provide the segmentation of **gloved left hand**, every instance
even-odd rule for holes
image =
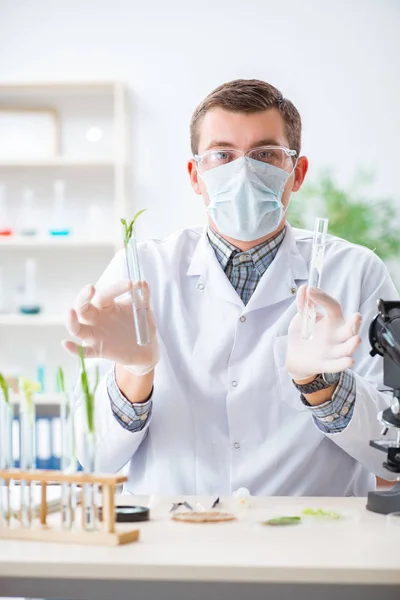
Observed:
[[[75,303],[75,308],[69,311],[67,326],[69,333],[80,339],[80,344],[72,341],[63,341],[66,350],[75,355],[79,354],[79,345],[83,344],[84,356],[90,358],[95,357],[107,359],[124,366],[135,375],[142,376],[153,370],[159,359],[159,351],[156,326],[154,315],[150,307],[150,291],[147,283],[133,284],[129,281],[119,281],[106,289],[97,292],[94,286],[87,286],[79,293]],[[150,339],[148,344],[144,346],[138,344],[136,338],[133,318],[132,299],[131,295],[126,293],[142,288]]]
[[[358,334],[362,320],[361,313],[355,313],[346,320],[343,315],[341,305],[333,298],[318,288],[308,288],[304,285],[299,288],[297,298],[298,312],[290,323],[288,334],[288,344],[286,364],[289,374],[297,382],[322,373],[337,373],[352,367],[354,363],[353,355],[361,343],[361,338]],[[325,310],[325,314],[317,313],[314,333],[311,339],[303,339],[302,332],[303,313],[306,305],[307,298]]]

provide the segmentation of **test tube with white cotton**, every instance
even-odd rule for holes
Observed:
[[[137,213],[132,221],[128,226],[125,220],[120,219],[125,228],[125,236],[124,241],[126,261],[128,276],[130,280],[134,285],[132,293],[132,302],[133,316],[136,339],[138,344],[144,346],[148,344],[150,340],[145,303],[142,289],[138,285],[141,280],[141,274],[136,235],[135,222],[138,216],[145,211],[142,210]]]
[[[325,248],[326,236],[328,228],[328,219],[320,218],[316,218],[315,223],[310,267],[307,287],[320,287],[323,267]],[[317,312],[315,303],[307,297],[303,313],[302,330],[302,335],[303,339],[311,339],[314,334]]]
[[[12,391],[9,387],[5,378],[0,373],[0,469],[12,469],[14,465],[13,456],[13,412]],[[12,510],[10,496],[12,488],[12,481],[6,483],[0,479],[0,525],[5,526],[10,526]]]

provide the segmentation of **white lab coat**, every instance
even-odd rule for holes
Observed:
[[[377,421],[377,413],[390,404],[390,395],[377,391],[382,385],[382,359],[369,356],[368,326],[377,312],[376,299],[397,299],[398,295],[383,263],[371,251],[334,237],[327,240],[322,288],[340,302],[346,316],[358,310],[363,314],[362,344],[356,354],[355,372],[357,395],[353,417],[345,431],[326,435],[316,425],[310,412],[303,404],[285,368],[288,326],[296,311],[295,290],[307,281],[313,233],[287,227],[286,236],[271,266],[267,269],[246,307],[219,265],[204,229],[185,229],[163,241],[151,240],[140,245],[140,257],[144,278],[149,282],[152,293],[152,304],[158,327],[161,357],[155,371],[152,417],[141,432],[131,433],[119,425],[112,413],[106,385],[106,373],[113,365],[108,361],[100,361],[102,378],[96,397],[95,412],[98,469],[116,472],[129,463],[128,491],[135,493],[195,494],[228,495],[238,487],[247,487],[253,495],[363,495],[375,485],[374,473],[390,479],[390,473],[382,468],[384,454],[369,447],[370,439],[380,439],[380,427]],[[97,284],[101,288],[120,278],[126,278],[124,255],[119,252]],[[78,441],[82,440],[83,415],[82,396],[77,392],[77,418]]]

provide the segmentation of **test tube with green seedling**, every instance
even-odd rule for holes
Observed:
[[[135,228],[135,224],[138,217],[146,210],[140,210],[134,217],[129,225],[125,219],[120,219],[124,229],[124,242],[125,254],[128,276],[132,283],[136,284],[141,281],[141,276]],[[137,343],[144,346],[148,344],[150,340],[145,306],[143,294],[140,288],[135,287],[132,293],[132,303],[134,324]]]
[[[94,473],[96,470],[96,458],[95,454],[96,446],[96,439],[94,415],[95,405],[95,395],[99,382],[99,369],[96,365],[95,380],[93,390],[90,389],[90,385],[85,363],[84,349],[79,346],[79,355],[81,366],[81,384],[83,392],[85,405],[86,425],[84,436],[84,473]],[[93,530],[96,526],[96,506],[97,484],[85,483],[83,493],[84,526],[86,530]]]
[[[75,444],[74,417],[71,394],[66,391],[65,384],[65,376],[62,368],[58,366],[57,373],[57,386],[58,390],[61,394],[60,412],[61,430],[61,470],[65,473],[73,473],[77,471],[77,462]],[[76,485],[63,482],[61,487],[62,495],[62,525],[64,529],[70,529],[73,525],[76,506]]]
[[[21,377],[19,381],[20,397],[20,464],[21,470],[30,470],[36,468],[36,461],[35,410],[34,395],[42,389],[38,382]],[[32,520],[32,505],[34,489],[34,482],[21,481],[21,523],[23,527],[30,527]]]
[[[13,468],[13,453],[12,448],[13,442],[12,438],[13,424],[13,415],[12,392],[9,388],[4,376],[0,372],[0,469],[9,469]],[[12,482],[6,483],[0,479],[0,522],[4,525],[10,525],[11,510],[10,497]]]

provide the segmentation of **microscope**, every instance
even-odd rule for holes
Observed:
[[[386,435],[389,430],[394,431],[396,439],[388,440],[371,440],[369,445],[378,450],[386,453],[386,461],[382,464],[387,470],[400,475],[400,301],[388,301],[378,300],[378,314],[370,324],[369,333],[369,339],[372,347],[371,356],[379,355],[383,357],[384,385],[393,390],[393,400],[391,406],[379,413],[378,420],[382,425],[382,436]],[[383,491],[373,491],[368,493],[367,510],[383,514],[400,511],[400,481],[392,489]]]

